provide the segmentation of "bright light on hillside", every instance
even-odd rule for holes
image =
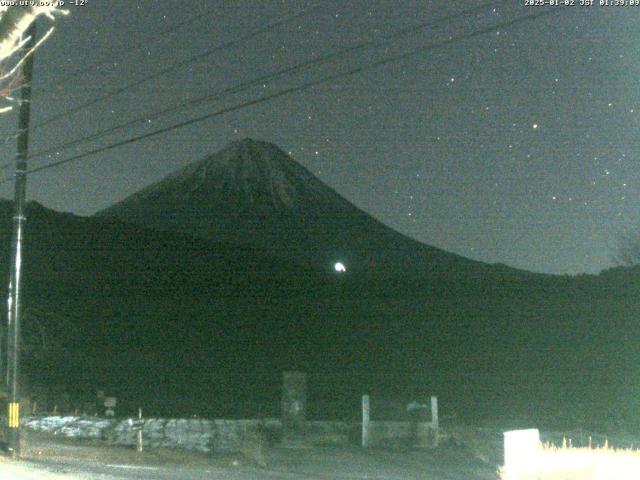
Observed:
[[[346,268],[344,264],[340,262],[336,262],[334,266],[334,270],[337,272],[343,273],[346,272]]]

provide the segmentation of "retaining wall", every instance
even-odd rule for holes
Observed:
[[[249,419],[241,420],[173,419],[147,418],[141,426],[144,447],[178,448],[209,453],[241,451],[246,444],[260,442],[267,444],[277,443],[281,434],[282,424],[280,419]],[[136,442],[136,421],[132,419],[108,419],[95,417],[55,416],[46,417],[26,417],[22,422],[24,427],[33,431],[45,432],[69,438],[102,440],[114,445],[133,446]],[[413,433],[418,435],[418,444],[425,446],[435,445],[436,439],[436,432],[431,423],[423,422],[416,426],[406,422],[397,422],[371,421],[370,426],[369,441],[371,446],[408,441]],[[306,423],[306,438],[311,445],[360,443],[361,424],[335,421],[311,421]]]

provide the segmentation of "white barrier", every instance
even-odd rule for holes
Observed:
[[[504,432],[504,466],[507,471],[513,472],[525,469],[538,461],[540,456],[541,450],[540,435],[538,429],[529,429],[525,430],[517,430]]]

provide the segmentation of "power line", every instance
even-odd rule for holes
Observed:
[[[223,18],[227,15],[220,15],[218,11],[213,10],[207,14],[203,12],[189,17],[183,21],[179,22],[168,27],[162,31],[157,33],[140,45],[132,49],[128,48],[116,55],[116,59],[120,55],[130,57],[135,53],[144,49],[155,43],[159,42],[167,38],[168,35],[176,31],[184,26],[192,24],[202,19],[215,14],[219,18]],[[72,80],[77,81],[77,71],[52,83],[65,84]],[[4,144],[17,138],[18,132],[7,136],[4,140]],[[105,64],[102,62],[92,62],[84,66],[87,67],[95,67]],[[11,165],[8,163],[0,165],[0,169],[4,169]]]
[[[400,38],[444,22],[448,22],[477,13],[486,9],[495,7],[495,2],[491,1],[476,7],[469,9],[428,22],[404,28],[378,39],[359,43],[350,47],[292,66],[261,76],[249,81],[204,95],[169,107],[148,115],[144,115],[93,134],[48,148],[31,155],[30,158],[35,158],[64,150],[76,145],[97,139],[114,132],[141,123],[150,121],[191,106],[218,99],[226,95],[241,92],[253,86],[272,81],[277,78],[294,73],[307,68],[324,64],[346,55],[363,49],[380,48]],[[498,0],[504,2],[509,0]]]
[[[35,173],[79,160],[90,156],[153,137],[235,111],[266,102],[287,95],[310,89],[321,84],[347,77],[388,64],[397,62],[424,52],[430,51],[464,40],[480,36],[494,31],[498,29],[505,28],[549,15],[562,10],[549,9],[520,17],[510,21],[490,26],[474,32],[451,37],[446,40],[414,49],[405,53],[385,58],[381,60],[343,72],[331,75],[296,86],[288,88],[260,98],[251,100],[182,122],[112,144],[45,165],[27,170],[27,174]],[[4,179],[0,183],[5,183],[13,179],[9,177]]]
[[[167,74],[187,65],[194,63],[215,53],[254,38],[271,31],[275,28],[307,14],[312,11],[319,8],[322,5],[316,4],[297,13],[286,17],[253,31],[234,40],[226,42],[220,45],[193,56],[187,59],[176,63],[159,71],[141,78],[101,96],[60,113],[52,116],[33,126],[32,130],[39,128],[61,118],[65,117],[91,106],[120,94],[126,91]]]
[[[28,174],[34,173],[78,160],[86,157],[122,146],[133,143],[197,123],[251,106],[255,105],[290,94],[305,90],[324,83],[346,77],[384,65],[408,58],[417,54],[432,50],[460,41],[486,34],[500,28],[504,28],[548,15],[554,12],[554,8],[540,12],[524,16],[510,21],[484,28],[478,31],[461,35],[433,44],[418,48],[402,54],[390,57],[344,72],[331,75],[293,87],[282,90],[266,96],[229,107],[170,126],[137,136],[103,147],[98,148],[72,157],[28,170]],[[6,178],[0,184],[12,179]]]
[[[187,25],[190,25],[202,19],[215,14],[220,18],[219,12],[212,10],[207,13],[203,11],[191,16],[184,20],[176,23],[155,34],[137,47],[131,48],[129,44],[125,43],[125,48],[115,54],[115,58],[129,57],[138,52],[154,44],[166,39],[168,35]],[[56,80],[52,83],[65,84],[72,80],[77,80],[78,73],[74,72],[66,76],[59,80]],[[106,63],[98,61],[83,65],[84,68],[97,67],[104,65]]]

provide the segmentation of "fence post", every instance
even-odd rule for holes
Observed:
[[[142,433],[142,424],[141,426],[142,418],[142,410],[143,409],[139,408],[138,415],[139,427],[139,429],[136,433],[136,448],[137,452],[142,452],[143,450]]]
[[[366,448],[369,444],[369,438],[370,416],[370,399],[369,395],[363,395],[362,400],[362,447]]]
[[[431,396],[431,423],[434,435],[434,446],[436,447],[438,446],[439,432],[439,428],[438,405],[438,401],[437,396]]]
[[[433,426],[433,428],[437,430],[439,428],[438,409],[438,403],[437,396],[431,396],[431,418],[432,418],[431,422]]]

